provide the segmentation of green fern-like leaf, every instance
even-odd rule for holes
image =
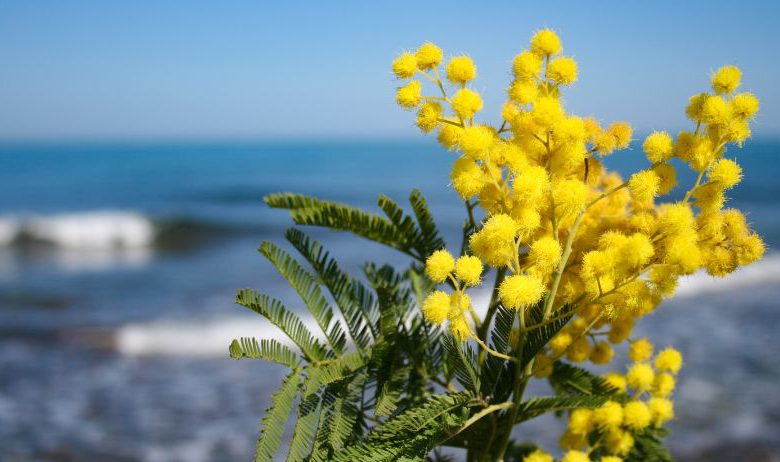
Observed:
[[[238,339],[234,339],[230,345],[229,350],[230,356],[235,359],[247,358],[250,359],[261,359],[271,361],[293,368],[297,366],[297,355],[287,347],[272,339],[262,339],[258,342],[255,338],[242,338]]]
[[[556,412],[579,408],[594,408],[600,406],[610,399],[610,395],[574,395],[572,396],[560,396],[538,397],[521,403],[519,410],[517,422],[518,423],[528,420],[549,412]]]
[[[564,394],[608,396],[620,401],[624,398],[618,389],[614,388],[604,379],[584,369],[559,361],[554,362],[553,372],[549,378],[549,382],[557,394]]]
[[[321,360],[331,356],[325,348],[311,333],[298,316],[286,309],[282,303],[265,295],[249,289],[238,291],[235,302],[260,314],[282,330],[301,350],[305,357],[309,360]]]
[[[258,441],[255,462],[261,462],[272,461],[279,448],[285,425],[293,406],[297,394],[301,376],[297,371],[293,371],[291,374],[284,378],[279,390],[272,396],[272,404],[266,411],[261,423],[260,435]]]
[[[266,241],[261,244],[259,251],[269,260],[296,291],[303,301],[325,335],[333,351],[338,354],[343,351],[346,340],[338,321],[333,319],[333,310],[327,300],[322,294],[321,289],[311,274],[307,271],[289,254],[270,242]]]

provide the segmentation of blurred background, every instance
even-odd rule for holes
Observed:
[[[686,362],[677,396],[678,415],[668,441],[679,460],[690,461],[780,461],[780,336],[780,257],[775,252],[780,240],[780,62],[773,56],[780,43],[780,6],[774,1],[710,2],[370,2],[33,2],[0,0],[0,461],[238,461],[252,458],[259,419],[283,371],[265,363],[229,360],[226,346],[237,336],[275,336],[259,317],[232,304],[236,288],[252,287],[283,298],[291,308],[304,308],[255,249],[264,238],[279,242],[289,222],[284,213],[265,208],[260,197],[274,191],[300,191],[372,208],[380,191],[402,202],[414,186],[422,189],[450,243],[455,243],[463,217],[462,204],[447,185],[451,155],[420,135],[410,115],[394,105],[394,81],[388,66],[396,53],[431,39],[449,54],[468,52],[477,63],[479,76],[474,85],[486,98],[483,121],[497,121],[513,59],[539,27],[554,27],[580,66],[580,79],[564,97],[570,111],[608,122],[627,119],[637,130],[632,148],[610,158],[608,164],[626,174],[645,165],[640,139],[652,130],[689,128],[683,112],[689,96],[708,89],[709,74],[723,64],[736,64],[744,71],[743,88],[760,96],[762,108],[747,146],[728,152],[744,166],[745,182],[733,191],[731,204],[744,210],[770,247],[765,260],[718,282],[699,274],[682,282],[679,296],[639,323],[638,332],[683,350]],[[367,258],[403,264],[399,255],[344,235],[314,231],[347,268],[357,271]],[[517,436],[555,444],[558,423],[549,418],[524,427]]]

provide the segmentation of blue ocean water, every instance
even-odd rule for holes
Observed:
[[[300,143],[102,144],[0,145],[0,447],[7,460],[50,460],[207,461],[250,460],[259,418],[282,371],[270,365],[227,359],[227,344],[236,336],[274,335],[260,319],[231,304],[237,287],[254,287],[299,305],[282,280],[255,250],[263,238],[280,242],[290,222],[285,213],[266,208],[260,198],[271,191],[305,192],[375,210],[377,194],[384,193],[402,203],[414,186],[423,191],[448,241],[457,246],[464,206],[447,185],[452,155],[432,144],[396,142],[311,142]],[[771,250],[763,265],[720,282],[696,276],[684,284],[681,295],[642,322],[639,330],[683,350],[687,365],[680,384],[678,417],[670,443],[678,454],[687,458],[723,442],[780,451],[780,396],[775,390],[780,373],[775,327],[780,317],[780,261],[772,252],[780,242],[780,141],[756,140],[728,154],[743,165],[746,181],[732,192],[731,204],[744,210]],[[346,268],[357,271],[367,259],[402,263],[402,255],[339,233],[309,230],[327,243]],[[607,164],[627,174],[646,164],[637,147],[607,159]],[[524,431],[547,439],[555,422],[542,422]],[[694,176],[683,173],[679,182],[690,185]]]

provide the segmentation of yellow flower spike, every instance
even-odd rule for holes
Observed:
[[[651,390],[655,379],[655,373],[650,365],[643,363],[639,363],[631,366],[626,375],[627,385],[640,392]]]
[[[427,321],[433,324],[442,324],[447,319],[450,306],[450,296],[442,291],[434,291],[427,297],[423,303],[422,310],[424,316]]]
[[[589,454],[581,451],[571,450],[566,453],[561,460],[561,462],[590,462]]]
[[[640,203],[644,204],[651,203],[654,197],[658,195],[660,187],[660,178],[656,172],[652,170],[644,170],[634,174],[629,180],[628,186],[635,200]]]
[[[646,338],[641,338],[637,340],[632,342],[629,348],[629,359],[633,362],[640,363],[646,361],[652,357],[653,353],[653,346],[651,342]]]
[[[414,54],[406,52],[404,52],[392,61],[392,70],[398,79],[405,79],[413,77],[417,70],[417,60]]]
[[[614,351],[612,347],[609,343],[605,342],[598,342],[594,347],[591,352],[589,358],[591,362],[598,365],[602,365],[609,364],[612,360],[614,356]]]
[[[623,421],[623,409],[621,405],[614,401],[607,401],[605,404],[593,411],[593,422],[598,428],[606,430],[619,428]]]
[[[477,73],[475,64],[469,56],[457,56],[452,58],[451,58],[446,67],[446,76],[448,80],[454,83],[464,85],[475,78]]]
[[[730,93],[736,90],[740,85],[742,73],[736,66],[729,65],[719,68],[713,75],[711,80],[712,88],[717,94]]]
[[[759,100],[752,93],[741,93],[734,96],[734,97],[729,103],[732,115],[744,120],[752,119],[759,110]]]
[[[504,306],[508,308],[520,310],[525,309],[534,305],[540,301],[545,291],[545,287],[539,279],[535,277],[527,275],[510,275],[501,284],[499,288],[499,296]]]
[[[539,56],[548,56],[557,54],[562,51],[562,46],[559,38],[553,30],[549,29],[544,29],[535,33],[530,42],[531,50],[533,53]]]
[[[426,259],[425,272],[432,281],[436,283],[443,283],[455,268],[455,260],[451,254],[446,250],[442,249],[434,252]]]
[[[656,426],[661,426],[670,420],[674,418],[674,407],[673,402],[665,398],[652,397],[647,403],[652,416],[652,423]]]
[[[440,122],[439,119],[442,113],[442,108],[440,104],[435,102],[429,102],[424,104],[419,110],[416,122],[417,126],[425,133],[429,133],[439,126]]]
[[[547,453],[541,450],[537,449],[528,455],[523,458],[523,462],[554,462],[553,457]]]
[[[664,162],[672,158],[674,151],[673,141],[669,133],[662,131],[656,131],[649,135],[645,140],[643,146],[643,150],[647,155],[649,161],[654,163],[659,162]]]
[[[570,85],[575,82],[576,83],[578,70],[576,61],[569,57],[557,57],[551,60],[547,68],[547,77],[556,83],[564,85]]]
[[[421,103],[422,99],[421,91],[422,89],[421,84],[418,80],[413,80],[404,86],[397,89],[396,99],[397,103],[401,106],[409,109],[417,107]]]
[[[624,406],[623,411],[624,417],[623,424],[630,429],[636,431],[641,431],[650,425],[652,416],[649,408],[643,401],[631,401]]]
[[[418,48],[415,54],[417,65],[420,70],[426,70],[435,67],[442,61],[443,55],[443,51],[436,45],[430,42],[427,42]]]
[[[460,256],[455,263],[455,274],[457,278],[467,286],[474,286],[479,285],[483,268],[482,262],[476,256]]]
[[[529,51],[523,51],[514,58],[513,65],[513,73],[517,79],[530,80],[539,74],[541,70],[542,62],[541,58],[535,54]]]
[[[655,367],[660,371],[667,371],[676,375],[681,370],[683,359],[681,353],[675,349],[671,348],[667,348],[659,353],[656,357],[655,362]]]
[[[483,106],[483,101],[478,93],[468,88],[463,88],[458,90],[451,100],[452,108],[459,117],[464,120],[469,120],[473,118],[475,114],[481,110]]]
[[[723,189],[728,189],[737,185],[742,180],[742,169],[735,161],[728,159],[720,159],[712,166],[707,175],[710,181],[718,183]]]

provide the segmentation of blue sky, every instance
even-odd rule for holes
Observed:
[[[524,47],[535,29],[549,26],[560,32],[566,52],[580,61],[580,81],[565,94],[568,108],[577,114],[594,115],[603,121],[628,120],[640,131],[687,126],[682,114],[687,97],[707,88],[709,73],[723,64],[737,64],[744,70],[744,88],[758,94],[763,107],[754,131],[756,137],[780,136],[780,64],[776,58],[780,37],[780,2],[663,2],[457,2],[367,2],[233,1],[229,2],[167,1],[0,1],[0,139],[223,139],[227,138],[416,137],[412,115],[395,107],[389,63],[397,52],[431,39],[451,54],[468,52],[478,64],[479,77],[473,86],[485,94],[487,120],[496,120],[508,81],[512,57]]]

